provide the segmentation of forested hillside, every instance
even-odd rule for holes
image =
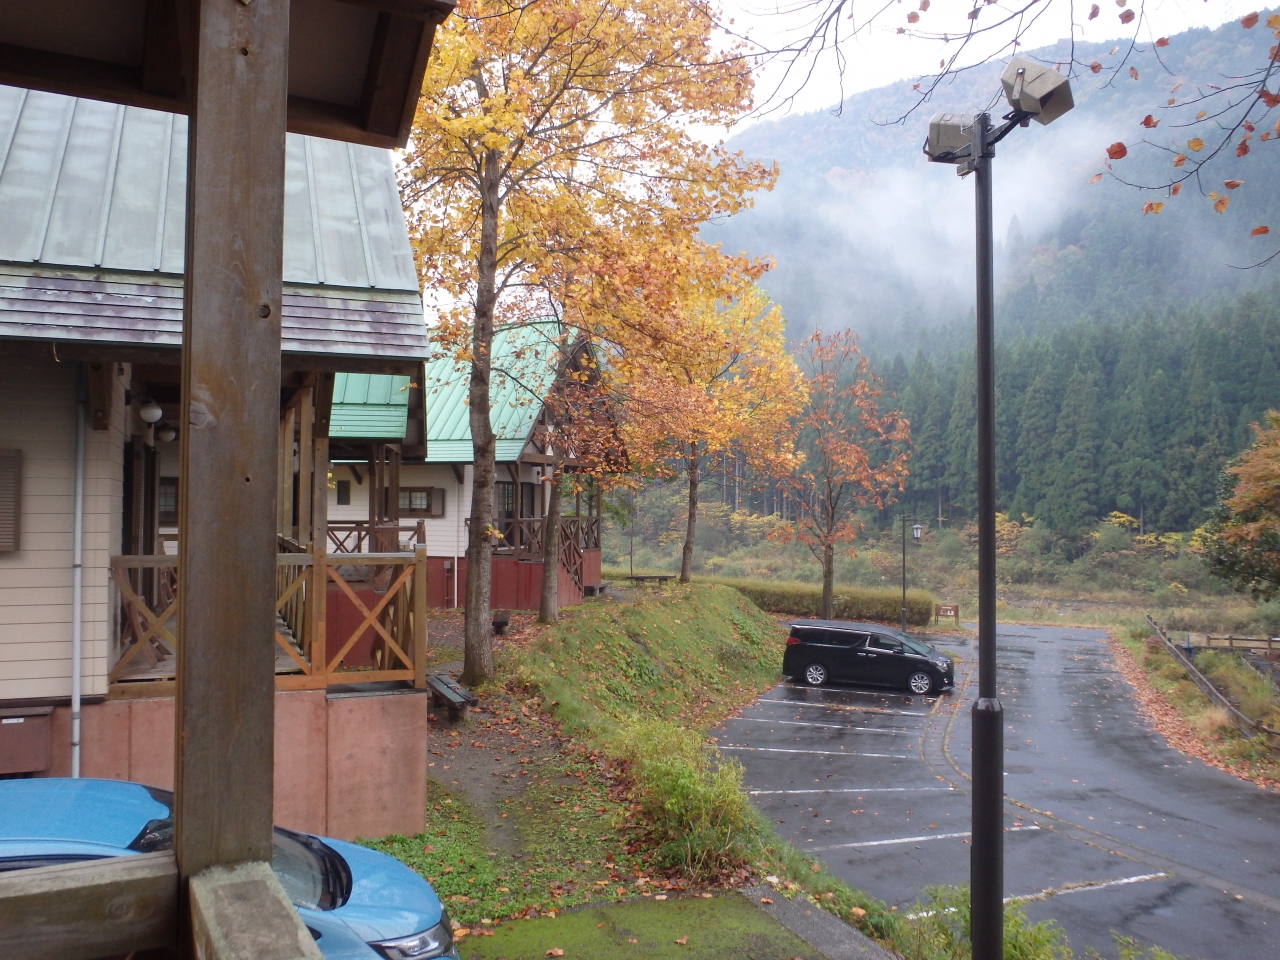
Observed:
[[[1249,425],[1280,403],[1280,288],[1275,287],[1208,310],[1196,307],[1122,320],[1086,320],[1051,333],[1004,343],[997,352],[998,504],[1015,519],[1032,516],[1060,535],[1079,535],[1115,509],[1142,520],[1147,531],[1186,531],[1200,524],[1216,498],[1218,476],[1226,460],[1251,442]],[[886,388],[896,392],[912,425],[914,452],[905,501],[925,516],[974,515],[976,446],[972,356],[918,357],[908,366],[901,356],[882,368]]]
[[[1186,100],[1197,84],[1225,83],[1224,77],[1239,73],[1274,41],[1269,32],[1245,31],[1234,21],[1214,31],[1196,30],[1172,36],[1158,63],[1151,48],[1130,59],[1139,79],[1110,75],[1128,48],[1111,44],[1076,45],[1075,56],[1085,62],[1096,58],[1105,69],[1073,81],[1077,108],[1052,126],[1017,131],[999,147],[995,168],[998,304],[997,335],[1006,338],[1048,331],[1086,319],[1132,320],[1143,311],[1219,301],[1269,283],[1271,274],[1233,269],[1273,252],[1280,230],[1280,139],[1255,140],[1250,155],[1238,159],[1230,149],[1212,161],[1200,185],[1190,181],[1176,198],[1136,190],[1111,179],[1086,182],[1103,169],[1106,145],[1120,139],[1131,145],[1130,155],[1114,167],[1128,179],[1154,183],[1169,172],[1170,154],[1136,146],[1141,139],[1176,146],[1189,136],[1167,99]],[[901,350],[906,356],[965,348],[973,334],[967,319],[973,302],[972,183],[956,178],[953,168],[928,164],[920,153],[928,119],[937,110],[972,112],[994,103],[1001,66],[994,64],[955,78],[902,124],[891,123],[912,107],[915,95],[907,82],[851,96],[836,110],[785,117],[760,123],[731,140],[730,146],[779,163],[781,174],[775,191],[713,232],[727,248],[775,258],[776,266],[762,285],[783,306],[793,335],[852,325],[881,366]],[[1243,179],[1225,213],[1215,214],[1206,193],[1221,189],[1225,178]],[[1066,42],[1031,54],[1047,62],[1067,58]],[[1142,204],[1149,199],[1168,201],[1160,215],[1142,215]],[[1254,225],[1272,224],[1271,238],[1249,237]],[[1139,125],[1148,113],[1162,122],[1154,131]]]

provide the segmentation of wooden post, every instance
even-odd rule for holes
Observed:
[[[212,865],[272,859],[274,649],[276,475],[279,413],[285,144],[289,3],[204,0],[192,5],[187,83],[190,99],[182,373],[179,618],[182,643],[176,678],[175,856],[183,881]]]
[[[415,546],[415,566],[413,586],[413,643],[414,685],[416,689],[426,689],[426,668],[428,639],[427,632],[427,588],[428,584],[427,565],[427,547],[420,543]]]
[[[280,536],[290,536],[292,527],[293,455],[293,448],[296,425],[296,408],[291,406],[281,415],[279,435],[278,462],[278,483],[277,531]]]
[[[297,499],[297,539],[300,544],[312,540],[312,517],[314,509],[312,494],[314,484],[312,475],[314,462],[313,436],[314,414],[313,391],[311,387],[302,388],[298,410],[298,476]]]
[[[309,587],[311,596],[310,610],[309,657],[314,673],[325,673],[326,667],[327,565],[327,528],[329,441],[328,436],[317,436],[314,440],[314,466],[312,496],[313,506],[311,550],[312,554],[312,581]]]

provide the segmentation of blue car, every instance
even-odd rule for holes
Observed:
[[[458,957],[449,920],[436,893],[423,878],[393,858],[353,844],[277,828],[274,834],[273,869],[327,960],[421,960]],[[44,778],[0,781],[0,872],[172,849],[172,793],[126,781]]]

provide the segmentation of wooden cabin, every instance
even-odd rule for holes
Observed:
[[[469,367],[437,346],[438,358],[426,364],[420,378],[338,374],[330,429],[332,461],[328,510],[331,553],[426,547],[429,603],[432,607],[458,607],[464,598],[467,534],[471,507],[473,450],[467,407]],[[494,608],[537,610],[544,569],[543,545],[550,459],[545,448],[546,400],[564,385],[565,370],[585,345],[565,343],[559,321],[539,320],[499,327],[494,337],[491,418],[496,440],[495,524],[501,534],[493,555],[491,603]],[[565,500],[562,508],[559,597],[562,606],[575,604],[600,590],[600,496],[588,485]],[[425,416],[425,443],[418,412]]]
[[[82,735],[80,769],[85,773],[172,787],[174,696],[179,648],[178,496],[183,419],[179,408],[188,120],[176,114],[0,86],[0,461],[10,481],[0,481],[0,594],[0,711],[31,717],[46,735],[29,747],[5,749],[5,737],[17,724],[0,727],[0,774],[66,775],[71,768],[72,631],[81,631]],[[385,149],[289,134],[286,147],[281,381],[279,391],[275,661],[278,723],[290,732],[277,738],[276,822],[341,838],[411,830],[421,823],[422,784],[407,790],[399,777],[425,767],[426,692],[422,689],[427,561],[393,542],[372,545],[387,557],[355,567],[331,562],[325,549],[329,443],[332,417],[346,430],[358,383],[408,384],[410,376],[349,370],[419,371],[429,343],[391,157]],[[77,475],[82,486],[82,599],[76,612],[71,594]],[[406,443],[407,389],[401,403],[395,453],[423,454],[421,401],[417,406],[417,448]],[[84,415],[82,456],[77,460],[77,420]]]

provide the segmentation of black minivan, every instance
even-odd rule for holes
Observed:
[[[928,644],[912,638],[896,629],[876,624],[818,620],[797,620],[792,623],[784,654],[783,675],[816,687],[835,681],[905,688],[918,695],[925,695],[954,685],[954,666],[949,658]]]

